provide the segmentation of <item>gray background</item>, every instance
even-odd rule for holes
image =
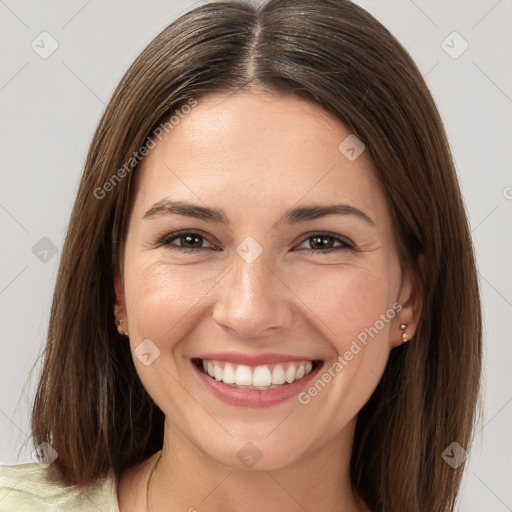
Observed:
[[[0,216],[2,239],[0,258],[0,306],[2,342],[0,348],[0,463],[9,464],[31,461],[29,435],[29,409],[40,366],[36,366],[31,381],[27,376],[44,342],[56,273],[65,231],[89,143],[103,110],[118,81],[134,58],[153,37],[179,14],[202,3],[187,0],[142,2],[110,0],[32,1],[0,0],[1,67],[0,71],[1,157]],[[512,352],[508,327],[512,316],[512,271],[509,263],[512,249],[510,226],[512,207],[511,142],[512,108],[512,0],[447,1],[405,0],[362,0],[357,2],[384,23],[409,51],[424,74],[441,113],[452,146],[476,246],[485,316],[485,351],[484,412],[467,472],[460,509],[469,512],[499,512],[512,510],[512,441],[512,381],[509,368]],[[38,36],[45,30],[59,44],[55,52],[44,60],[31,46],[33,40],[41,53],[51,48],[49,36]]]

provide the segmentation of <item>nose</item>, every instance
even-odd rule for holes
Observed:
[[[249,263],[235,253],[233,263],[225,278],[221,281],[217,303],[214,309],[214,320],[223,327],[233,331],[240,337],[258,337],[273,333],[277,330],[290,327],[293,317],[293,293],[290,288],[278,274],[274,265],[262,254],[254,261]]]

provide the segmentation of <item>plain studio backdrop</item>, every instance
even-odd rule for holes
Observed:
[[[175,17],[204,2],[157,0],[148,2],[103,0],[39,1],[0,0],[1,67],[0,86],[1,146],[2,166],[0,197],[1,246],[0,301],[2,340],[0,347],[0,464],[33,463],[29,438],[29,411],[39,370],[37,365],[30,383],[27,376],[44,343],[58,264],[70,212],[92,135],[115,86],[138,53]],[[484,411],[467,469],[460,509],[465,512],[503,512],[512,510],[512,440],[512,381],[509,367],[512,357],[509,329],[512,313],[511,226],[512,214],[512,30],[512,0],[445,1],[409,0],[362,0],[357,2],[383,23],[406,47],[425,77],[442,116],[452,148],[476,247],[485,321]]]

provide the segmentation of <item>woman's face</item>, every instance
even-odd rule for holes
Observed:
[[[401,343],[399,324],[407,321],[409,337],[414,330],[411,282],[401,274],[389,208],[366,151],[342,123],[309,102],[289,96],[259,92],[205,96],[148,153],[138,171],[136,197],[128,228],[122,278],[116,277],[116,314],[125,320],[137,370],[142,382],[173,428],[203,453],[228,466],[243,467],[252,456],[262,470],[283,467],[323,447],[353,427],[357,413],[372,394],[385,367],[391,347]],[[326,215],[321,209],[335,206],[337,210]]]

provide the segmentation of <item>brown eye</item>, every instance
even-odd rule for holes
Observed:
[[[188,232],[173,233],[165,237],[159,244],[173,249],[186,251],[190,252],[209,248],[207,247],[203,247],[204,242],[210,243],[208,239],[203,235],[197,232],[187,231]],[[178,244],[173,242],[178,241]]]
[[[301,245],[307,242],[311,248],[307,249],[308,254],[329,253],[342,250],[351,249],[355,246],[343,238],[339,236],[327,233],[317,233],[305,238]]]

